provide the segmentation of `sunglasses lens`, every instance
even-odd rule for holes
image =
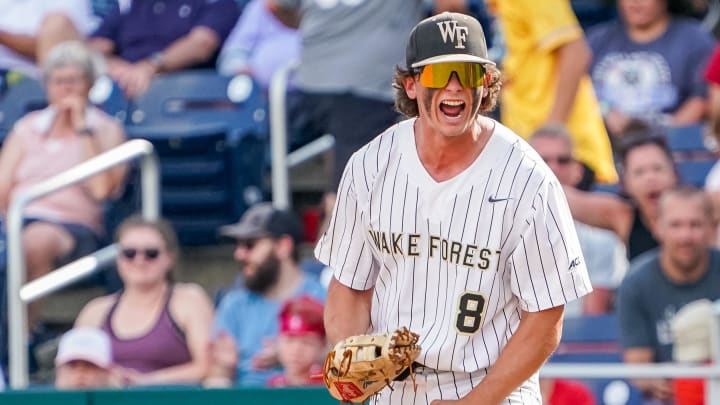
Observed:
[[[133,260],[139,255],[144,256],[146,260],[153,260],[158,258],[160,254],[160,249],[156,248],[139,249],[135,248],[125,248],[120,251],[121,255],[125,258],[129,260]]]
[[[124,257],[128,259],[132,259],[136,256],[137,252],[137,250],[133,248],[122,249],[121,253]]]
[[[446,63],[431,64],[424,66],[420,75],[420,82],[424,87],[431,88],[444,88],[448,83],[452,73],[455,72],[462,86],[466,88],[476,88],[482,86],[484,82],[485,70],[483,66],[479,63],[459,62],[450,62]]]

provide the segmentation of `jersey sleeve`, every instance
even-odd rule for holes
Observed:
[[[512,0],[515,2],[523,4],[515,4],[517,10],[519,10],[532,18],[526,18],[532,37],[536,40],[538,48],[549,50],[555,49],[563,45],[584,36],[583,32],[571,7],[569,0],[552,0],[548,1],[526,0]]]
[[[318,260],[333,269],[334,277],[345,286],[358,290],[366,290],[374,286],[378,271],[378,267],[373,257],[364,223],[364,211],[354,187],[355,177],[355,168],[355,159],[351,158],[343,173],[333,214],[327,229],[321,237],[315,249],[315,254]]]
[[[585,263],[566,199],[560,185],[555,181],[545,181],[533,200],[529,216],[525,219],[525,223],[517,245],[508,258],[511,271],[511,287],[513,294],[519,298],[521,307],[524,311],[535,312],[563,305],[592,291]]]
[[[220,39],[220,43],[223,43],[233,29],[238,20],[240,13],[234,0],[206,0],[203,11],[199,16],[195,26],[204,26],[214,31]]]

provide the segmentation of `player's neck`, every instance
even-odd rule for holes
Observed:
[[[279,301],[283,301],[293,296],[301,284],[303,278],[301,269],[295,264],[283,263],[278,278],[278,279],[274,286],[267,290],[265,296],[269,299]]]
[[[628,36],[634,41],[638,43],[648,43],[658,38],[665,33],[669,25],[671,16],[667,15],[646,25],[640,26],[627,26]]]
[[[419,159],[431,177],[436,181],[441,182],[452,178],[462,172],[474,162],[483,150],[493,131],[492,121],[480,117],[472,129],[466,134],[450,137],[439,133],[419,119],[415,123],[415,141]]]
[[[684,267],[673,260],[667,252],[661,250],[660,261],[662,272],[669,278],[671,282],[681,285],[691,284],[697,282],[705,275],[708,270],[709,262],[709,255],[707,249],[703,253],[703,257],[692,267]]]

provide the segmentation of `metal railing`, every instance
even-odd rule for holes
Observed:
[[[279,209],[291,209],[291,203],[289,179],[289,169],[334,147],[335,139],[332,135],[326,134],[288,154],[287,108],[286,99],[289,78],[299,66],[299,61],[292,61],[286,66],[275,72],[272,78],[269,89],[270,130],[271,146],[271,181],[273,205]]]
[[[555,378],[600,378],[604,379],[623,378],[633,379],[652,378],[692,378],[705,379],[705,404],[720,404],[720,299],[714,303],[713,317],[709,320],[710,334],[709,342],[712,365],[697,365],[677,363],[636,364],[616,363],[546,363],[540,371],[540,377]],[[625,404],[628,398],[617,398],[612,403]],[[622,395],[626,394],[621,391],[609,394]]]
[[[26,388],[28,384],[27,332],[27,304],[94,273],[115,257],[116,249],[114,245],[101,249],[86,257],[79,259],[25,285],[26,273],[26,266],[22,243],[23,211],[30,202],[57,190],[82,181],[98,173],[128,161],[140,158],[142,214],[146,219],[156,219],[160,216],[159,193],[159,169],[153,146],[150,142],[138,139],[129,141],[90,159],[66,171],[24,190],[11,201],[7,217],[7,255],[8,259],[7,278],[8,297],[9,367],[10,386],[14,389]]]

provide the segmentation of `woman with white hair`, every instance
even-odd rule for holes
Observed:
[[[43,63],[43,77],[49,105],[44,110],[30,112],[16,123],[4,143],[0,155],[0,211],[5,215],[12,199],[22,191],[120,144],[125,140],[124,130],[117,121],[89,103],[88,94],[98,74],[97,56],[81,42],[69,41],[58,45],[49,52]],[[103,234],[102,203],[121,188],[126,170],[124,166],[117,166],[73,185],[64,188],[31,202],[24,211],[23,246],[28,270],[27,278],[31,280],[48,273],[60,263],[85,255],[97,249]],[[30,326],[37,318],[39,309],[36,304],[29,307]]]

